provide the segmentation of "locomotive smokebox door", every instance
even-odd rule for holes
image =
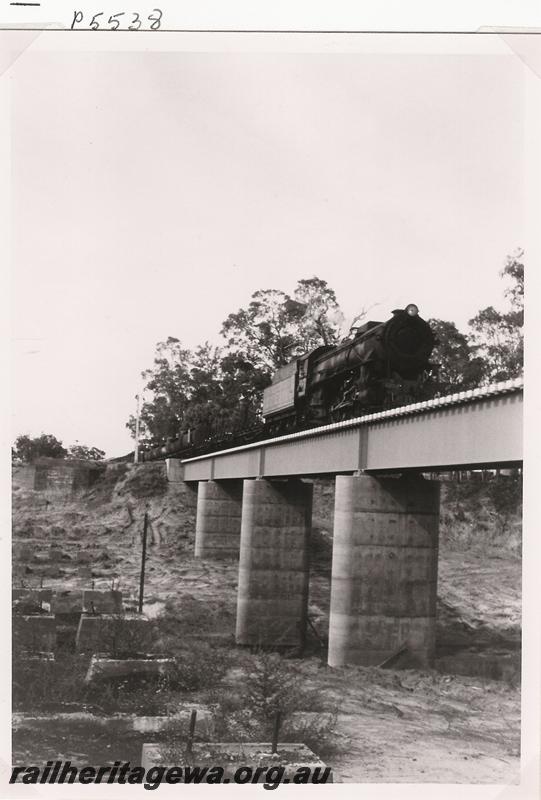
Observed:
[[[430,366],[428,362],[435,343],[434,336],[430,327],[427,322],[418,316],[418,307],[414,304],[410,304],[403,310],[394,310],[392,318],[385,324],[384,341],[390,368],[403,378],[409,380],[417,378],[420,374]]]

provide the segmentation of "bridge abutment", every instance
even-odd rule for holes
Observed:
[[[242,503],[242,481],[238,480],[214,481],[199,481],[198,489],[195,546],[195,556],[205,559],[239,558]]]
[[[181,459],[177,458],[165,458],[166,470],[166,474],[168,482],[173,483],[183,483],[183,469]]]
[[[238,644],[262,646],[303,646],[305,637],[308,605],[308,586],[309,578],[308,547],[311,524],[312,498],[312,485],[298,480],[273,481],[259,479],[244,481],[240,551],[236,638]]]
[[[368,476],[337,476],[336,484],[328,664],[333,667],[347,664],[380,665],[404,647],[412,664],[429,665],[434,658],[439,516],[439,483],[417,477],[379,478]]]

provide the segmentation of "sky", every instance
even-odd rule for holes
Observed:
[[[143,386],[139,373],[152,365],[155,343],[174,335],[190,348],[207,340],[218,344],[221,322],[260,289],[275,288],[292,293],[298,279],[318,275],[334,288],[346,319],[372,305],[371,318],[386,319],[393,309],[415,301],[423,316],[452,320],[462,329],[481,307],[503,304],[503,284],[498,274],[508,254],[527,244],[525,236],[524,63],[500,41],[477,52],[474,37],[440,37],[427,52],[396,51],[396,41],[373,52],[290,52],[256,49],[178,52],[28,49],[11,68],[12,336],[12,433],[54,433],[66,445],[76,442],[102,448],[111,457],[128,452],[132,445],[125,423],[135,407],[134,396]]]

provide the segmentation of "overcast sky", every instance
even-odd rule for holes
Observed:
[[[348,319],[365,306],[380,303],[370,316],[384,320],[393,308],[416,302],[423,316],[454,320],[461,329],[482,306],[503,304],[500,270],[507,254],[524,244],[524,64],[499,44],[494,53],[450,55],[411,54],[214,52],[25,52],[12,68],[13,332],[13,434],[51,432],[68,445],[77,440],[119,456],[132,446],[125,424],[141,385],[140,372],[151,365],[155,344],[172,334],[190,347],[207,340],[218,342],[221,322],[261,288],[278,288],[291,293],[298,279],[317,275],[331,284]]]

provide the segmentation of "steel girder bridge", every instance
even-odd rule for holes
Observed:
[[[324,475],[364,472],[374,474],[412,471],[431,472],[442,470],[516,467],[521,465],[523,456],[522,427],[523,381],[518,379],[430,400],[229,449],[181,460],[183,481],[218,480],[250,478],[310,477]]]

